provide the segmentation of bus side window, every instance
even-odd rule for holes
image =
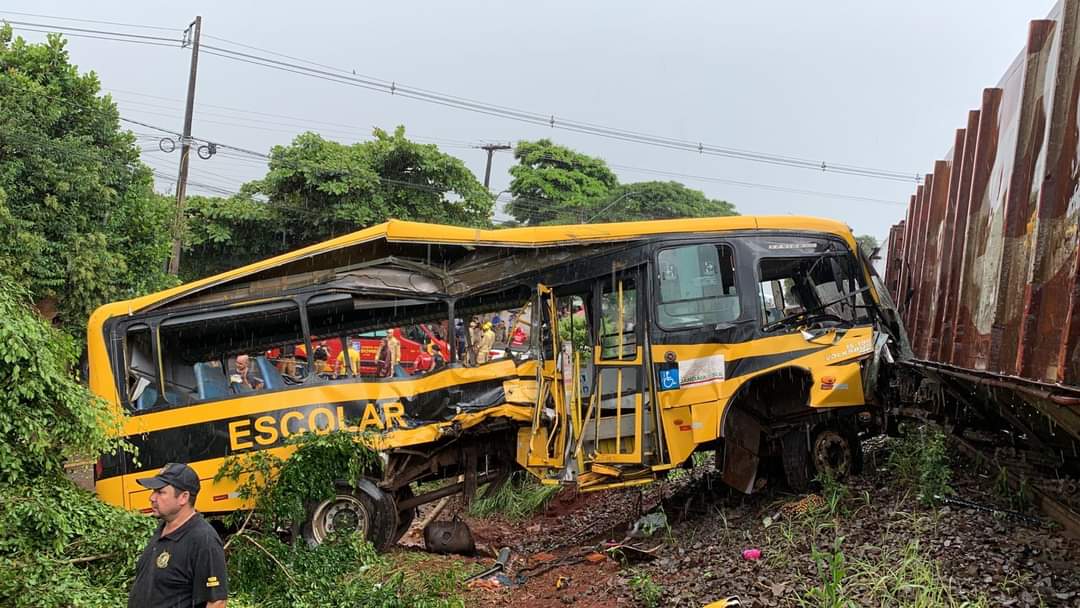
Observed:
[[[658,256],[659,291],[658,318],[660,327],[670,330],[714,325],[737,320],[741,313],[739,299],[735,283],[734,253],[729,245],[698,244],[661,250]]]
[[[303,341],[298,305],[290,301],[279,301],[231,309],[169,318],[160,323],[160,344],[165,387],[164,400],[169,406],[183,405],[193,402],[230,398],[245,392],[281,389],[302,379],[287,380],[282,371],[286,359],[295,359],[295,347]],[[233,377],[242,369],[248,381],[236,382]]]
[[[126,366],[126,384],[125,391],[129,408],[137,411],[148,409],[154,406],[158,398],[158,375],[151,344],[150,329],[145,323],[128,327],[124,342],[124,355]]]

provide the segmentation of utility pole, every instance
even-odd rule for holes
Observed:
[[[182,245],[182,239],[184,224],[184,211],[191,142],[191,132],[201,28],[201,16],[197,16],[187,31],[192,33],[191,37],[192,51],[190,66],[180,161],[176,195],[176,213],[173,229],[172,253],[169,262],[168,272],[172,275],[178,275]]]
[[[478,146],[479,148],[487,151],[487,158],[484,182],[485,189],[489,189],[490,178],[493,152],[500,150],[508,150],[512,148],[510,145],[504,144],[485,144],[487,145]]]

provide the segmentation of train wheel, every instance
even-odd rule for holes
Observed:
[[[378,549],[383,550],[395,541],[398,524],[396,508],[393,499],[369,481],[363,480],[354,488],[346,484],[337,484],[334,496],[309,506],[307,519],[301,529],[302,535],[310,546],[316,546],[331,539],[356,533],[362,535]]]

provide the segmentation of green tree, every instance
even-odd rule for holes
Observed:
[[[512,177],[510,191],[514,198],[507,206],[507,212],[522,224],[534,225],[569,221],[578,222],[595,202],[607,196],[618,184],[617,177],[602,159],[588,156],[555,144],[546,138],[534,142],[526,141],[518,142],[513,154],[518,163],[510,171]]]
[[[865,255],[869,258],[873,254],[874,250],[878,248],[879,244],[877,238],[871,235],[865,234],[856,236],[855,239],[864,255]]]
[[[253,190],[264,195],[282,225],[287,249],[320,241],[392,219],[401,219],[470,226],[489,226],[493,200],[462,161],[439,151],[435,145],[414,143],[405,137],[404,127],[399,126],[393,134],[375,128],[373,141],[347,145],[326,140],[314,133],[301,134],[288,146],[279,146],[272,149],[269,174],[259,183],[251,185]]]
[[[621,185],[611,190],[606,196],[589,202],[584,214],[586,221],[605,222],[614,222],[682,218],[728,216],[738,215],[733,205],[725,201],[707,198],[701,191],[691,189],[678,182],[649,181]]]
[[[64,39],[54,34],[38,45],[12,36],[11,26],[0,26],[0,149],[0,274],[6,274],[28,289],[41,314],[80,336],[89,313],[101,303],[167,286],[169,279],[163,270],[169,249],[169,207],[152,194],[151,172],[141,162],[133,134],[120,130],[116,105],[107,97],[99,97],[99,81],[93,72],[82,74],[69,61]]]
[[[191,280],[219,273],[284,251],[286,247],[284,226],[273,207],[245,192],[232,197],[215,197],[195,196],[188,198],[186,207],[187,225],[184,254],[181,258],[181,275],[184,280]]]
[[[77,381],[73,369],[81,345],[70,336],[52,327],[32,311],[29,291],[11,278],[0,275],[0,450],[0,572],[0,606],[114,606],[122,603],[138,552],[155,524],[152,519],[102,503],[93,494],[77,488],[64,476],[64,461],[74,456],[89,458],[114,450],[121,444],[108,432],[119,427],[121,419]]]

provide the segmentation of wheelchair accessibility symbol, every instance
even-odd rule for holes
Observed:
[[[664,369],[659,370],[660,390],[670,390],[680,388],[679,368],[675,367],[676,368]]]

